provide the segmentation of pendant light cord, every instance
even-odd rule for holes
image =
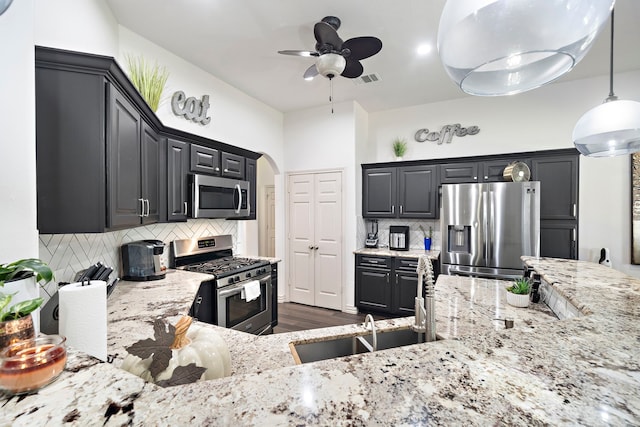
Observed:
[[[614,9],[612,9],[611,16],[611,26],[610,49],[610,90],[609,95],[605,102],[615,100],[617,100],[617,97],[614,92],[613,87],[613,72],[614,50]]]
[[[329,77],[330,86],[330,90],[329,99],[331,107],[331,114],[334,114],[333,101],[333,82],[332,77]]]

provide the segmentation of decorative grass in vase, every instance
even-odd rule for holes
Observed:
[[[161,67],[156,62],[152,65],[141,56],[133,57],[127,54],[125,57],[129,71],[129,76],[133,84],[154,112],[157,111],[164,88],[169,75],[165,67]]]

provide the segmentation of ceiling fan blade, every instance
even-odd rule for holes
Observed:
[[[343,42],[337,34],[336,30],[330,24],[323,22],[317,22],[314,27],[314,35],[319,46],[326,45],[331,45],[334,50],[341,50]]]
[[[344,70],[340,75],[347,78],[356,78],[363,74],[364,69],[362,65],[359,61],[349,57],[350,58],[346,58],[346,65]]]
[[[307,79],[311,79],[318,75],[319,73],[317,68],[315,64],[314,64],[308,68],[305,72],[303,76],[303,78]]]
[[[366,36],[348,39],[344,42],[341,49],[349,49],[351,53],[347,57],[357,60],[361,60],[377,54],[382,49],[382,41],[376,37]]]
[[[316,52],[312,51],[292,50],[282,50],[277,52],[280,54],[307,57],[317,57],[320,55]]]

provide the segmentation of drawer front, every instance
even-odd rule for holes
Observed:
[[[375,256],[363,255],[359,255],[357,260],[358,262],[358,266],[376,267],[380,268],[384,268],[391,269],[392,258],[388,257]]]
[[[210,175],[220,175],[220,158],[218,150],[212,148],[191,144],[190,161],[190,168],[191,172],[202,173]]]
[[[395,261],[395,268],[399,270],[409,271],[414,272],[416,272],[417,267],[418,263],[418,259],[404,258],[396,258]]]

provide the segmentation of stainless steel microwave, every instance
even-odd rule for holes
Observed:
[[[249,215],[249,196],[250,186],[248,181],[243,181],[205,175],[195,174],[189,175],[190,187],[190,194],[189,215],[193,218],[225,218],[244,217]]]

